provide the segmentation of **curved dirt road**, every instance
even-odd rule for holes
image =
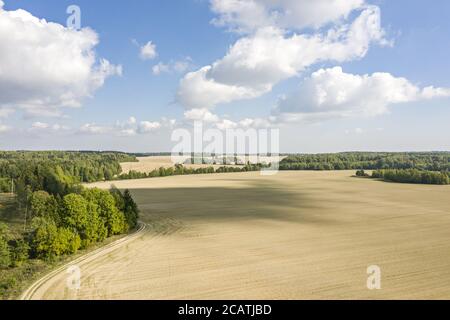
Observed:
[[[106,255],[134,240],[142,236],[148,227],[146,223],[140,223],[138,230],[131,234],[125,237],[111,243],[94,251],[80,257],[54,270],[38,280],[34,283],[21,295],[20,300],[40,300],[43,298],[42,293],[45,292],[46,288],[51,287],[53,282],[59,281],[63,278],[67,277],[67,270],[72,266],[77,266],[81,268],[83,265],[102,256]]]

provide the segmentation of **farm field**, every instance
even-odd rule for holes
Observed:
[[[80,291],[69,291],[66,287],[66,274],[62,273],[37,290],[33,299],[351,299],[450,299],[450,186],[396,184],[367,179],[352,178],[353,171],[325,172],[301,171],[285,171],[273,176],[261,176],[256,172],[167,177],[113,182],[119,188],[129,188],[141,210],[141,219],[152,226],[139,238],[116,250],[80,264],[82,278]],[[381,267],[381,290],[367,290],[367,268],[370,264]],[[92,187],[109,188],[111,183],[91,183]]]
[[[147,157],[136,157],[139,162],[124,162],[120,164],[122,169],[122,173],[129,173],[130,171],[134,171],[143,173],[147,173],[160,168],[170,168],[175,166],[170,156],[149,156]],[[200,168],[211,167],[218,168],[222,165],[195,164],[184,164],[185,167],[196,169]],[[188,158],[186,157],[180,157],[178,162],[183,163]]]
[[[127,173],[134,171],[143,173],[147,173],[160,168],[170,168],[174,166],[171,156],[150,156],[146,157],[135,157],[139,162],[125,162],[121,163],[122,172]],[[214,167],[215,170],[223,166],[223,164],[183,164],[187,160],[191,158],[183,155],[175,157],[177,163],[181,163],[184,167],[195,169],[209,167]],[[280,162],[284,157],[281,156],[278,158],[266,156],[264,157],[259,157],[259,161],[263,162],[270,163],[275,160]],[[238,156],[237,158],[243,163],[249,161],[256,164],[258,162],[256,157],[252,157]],[[233,163],[232,167],[242,167],[242,165],[234,165]]]

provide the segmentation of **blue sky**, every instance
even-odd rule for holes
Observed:
[[[354,8],[339,7],[343,14],[323,22],[319,20],[301,24],[301,14],[289,26],[268,18],[274,10],[282,12],[295,4],[288,0],[276,8],[259,3],[258,7],[267,14],[263,17],[248,17],[241,7],[222,6],[228,1],[187,0],[171,1],[126,1],[4,0],[3,13],[23,9],[35,17],[66,26],[66,8],[73,3],[81,8],[81,28],[89,27],[98,35],[99,43],[88,48],[96,57],[95,63],[90,64],[76,52],[64,53],[68,45],[62,43],[56,58],[41,55],[57,54],[38,51],[51,39],[64,42],[60,36],[46,37],[46,26],[22,41],[19,33],[0,32],[0,42],[12,45],[0,51],[0,81],[4,88],[31,91],[30,98],[0,98],[0,144],[1,149],[79,149],[139,151],[167,151],[171,150],[170,133],[176,127],[189,126],[189,121],[205,115],[214,115],[211,126],[224,127],[226,119],[236,127],[245,119],[253,119],[249,123],[281,128],[281,152],[331,152],[355,150],[449,150],[450,89],[450,41],[449,2],[445,0],[427,1],[372,1],[354,0]],[[329,31],[354,24],[369,6],[373,17],[381,17],[381,24],[363,33],[371,35],[353,39],[347,31],[342,31],[346,46],[342,55],[323,54],[320,47],[314,47],[316,51],[303,56],[302,50],[307,50],[294,39],[295,35],[326,37]],[[74,63],[86,63],[91,73],[84,76],[85,85],[66,83],[54,90],[42,85],[45,81],[54,84],[54,74],[43,76],[48,70],[33,63],[33,49],[38,52],[36,60],[55,61],[56,68],[77,74],[69,59],[63,60],[62,56],[73,57]],[[259,51],[236,53],[237,43],[247,41],[264,51],[279,40],[287,47],[273,56],[269,54],[258,60]],[[91,82],[99,76],[94,72],[102,58],[107,59],[112,66],[102,84],[93,86]],[[140,58],[141,47],[151,41],[158,55],[150,59]],[[75,95],[76,108],[59,99],[67,90]],[[188,74],[201,78],[201,68],[219,63],[204,74],[205,79],[195,83]],[[324,91],[329,99],[322,104],[316,103],[317,93]],[[168,70],[156,75],[152,68],[159,64]],[[221,87],[211,91],[205,81],[212,81]],[[31,84],[20,72],[29,74],[37,84]],[[253,66],[240,74],[242,63]],[[20,52],[16,62],[9,50]],[[390,76],[371,76],[382,71]],[[208,103],[211,96],[218,99],[216,103]],[[333,48],[340,44],[340,39],[333,42]],[[249,27],[248,20],[259,21]],[[1,15],[0,19],[13,19],[9,16]],[[429,86],[435,87],[430,91],[422,91]],[[211,22],[221,18],[222,24]],[[229,19],[230,12],[238,19]],[[198,110],[187,117],[189,110]],[[261,73],[251,73],[261,68]],[[305,6],[305,11],[314,9]],[[305,63],[310,58],[315,62]]]

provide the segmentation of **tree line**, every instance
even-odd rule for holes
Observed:
[[[381,170],[374,170],[371,177],[374,178],[382,179],[386,181],[402,183],[427,184],[444,185],[450,184],[450,176],[448,172],[428,171],[421,170],[415,169],[385,169]]]
[[[11,192],[11,180],[23,186],[29,186],[34,190],[46,190],[53,194],[71,193],[70,187],[78,183],[93,182],[97,181],[110,180],[121,173],[120,162],[133,162],[138,160],[133,156],[124,153],[114,152],[94,152],[82,151],[76,152],[54,151],[0,151],[0,192]]]
[[[205,174],[220,173],[241,172],[259,171],[266,166],[259,164],[248,164],[244,166],[240,167],[226,166],[222,166],[216,169],[212,166],[199,168],[192,168],[186,167],[178,163],[175,167],[169,167],[167,168],[161,167],[150,172],[139,172],[132,170],[127,173],[122,173],[114,179],[120,180],[137,179],[150,178],[172,176],[182,175]]]
[[[118,235],[136,227],[138,222],[138,208],[129,191],[122,192],[114,187],[110,190],[90,189],[83,189],[78,193],[71,193],[64,196],[55,196],[44,191],[29,192],[17,196],[19,203],[26,214],[25,219],[30,219],[21,237],[11,237],[7,225],[0,226],[0,268],[5,268],[17,266],[29,259],[53,259],[63,255],[75,254],[79,249],[85,249],[114,235]]]
[[[345,152],[347,153],[325,154],[317,154],[311,155],[309,154],[291,155],[287,157],[280,162],[280,170],[351,170],[362,169],[366,170],[389,169],[415,169],[427,171],[450,171],[450,152],[418,152],[396,153],[370,152]]]

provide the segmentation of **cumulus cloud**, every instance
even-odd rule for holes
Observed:
[[[216,127],[221,130],[234,129],[247,129],[252,128],[254,129],[269,128],[273,126],[273,123],[272,118],[267,119],[257,118],[252,119],[250,118],[245,118],[245,119],[238,121],[233,121],[228,119],[224,119],[219,121],[215,124]]]
[[[192,67],[192,60],[189,56],[184,59],[175,61],[171,61],[167,63],[160,62],[152,67],[152,73],[155,75],[159,75],[165,73],[171,74],[174,73],[183,73],[185,72]]]
[[[38,122],[34,122],[32,125],[32,129],[45,129],[49,128],[50,125],[46,123]]]
[[[156,45],[150,41],[145,44],[146,45],[141,46],[140,51],[140,55],[141,59],[146,60],[151,60],[157,57]]]
[[[371,43],[379,43],[385,45],[384,33],[380,23],[380,12],[377,6],[366,6],[351,24],[343,24],[324,33],[308,34],[287,33],[283,30],[272,26],[261,28],[250,35],[241,38],[230,48],[226,56],[209,66],[206,66],[195,72],[188,73],[180,82],[177,97],[179,102],[189,109],[196,108],[212,108],[218,104],[258,97],[272,90],[273,86],[283,80],[296,76],[306,68],[318,62],[329,61],[343,62],[361,58],[365,56]]]
[[[298,0],[210,0],[211,10],[219,16],[212,20],[213,25],[227,27],[229,30],[241,33],[250,32],[263,27],[271,26],[275,26],[279,28],[298,29],[302,29],[308,27],[318,28],[326,24],[344,19],[354,10],[364,6],[364,0]]]
[[[79,107],[84,98],[92,96],[95,91],[103,85],[106,78],[113,75],[120,75],[122,71],[121,67],[113,65],[105,59],[98,59],[94,49],[99,42],[97,34],[93,30],[86,28],[78,31],[35,17],[25,10],[7,11],[0,7],[0,107],[21,108],[30,114],[57,115],[61,107]]]
[[[394,76],[388,73],[377,72],[372,74],[356,75],[343,72],[341,66],[327,69],[321,69],[315,72],[301,84],[295,93],[280,100],[276,109],[276,114],[285,121],[316,120],[339,117],[364,116],[374,116],[387,113],[390,105],[440,97],[450,97],[450,88],[439,88],[431,87],[420,88],[404,78]]]
[[[79,133],[86,134],[96,135],[109,133],[113,130],[112,129],[111,127],[103,126],[98,125],[94,123],[86,123],[88,124],[84,124],[79,130]]]
[[[221,103],[227,103],[234,100],[254,98],[265,92],[256,92],[251,88],[235,85],[230,85],[218,82],[208,76],[209,73],[212,68],[211,66],[206,66],[198,71],[189,73],[181,80],[177,94],[177,100],[187,108],[189,109],[194,108],[202,109],[203,108],[211,108]]]
[[[136,129],[132,128],[127,128],[129,129],[122,129],[117,132],[117,135],[122,137],[126,137],[135,136],[137,134]]]
[[[189,110],[184,113],[184,117],[188,120],[197,121],[203,121],[209,123],[218,122],[220,118],[216,115],[212,113],[207,109],[192,109],[190,110]]]
[[[58,124],[50,124],[42,122],[33,122],[29,131],[32,132],[58,132],[63,130],[67,130],[70,129],[66,126]]]
[[[228,119],[224,119],[217,123],[216,127],[221,130],[234,129],[236,129],[238,126],[239,125],[235,122]]]
[[[144,134],[156,131],[161,128],[161,123],[159,122],[142,121],[139,125],[138,130],[139,133]]]
[[[240,129],[257,128],[266,128],[271,127],[276,118],[270,116],[269,119],[255,118],[246,118],[242,120],[238,121],[234,121],[229,119],[221,119],[218,115],[213,113],[204,107],[203,109],[193,109],[185,111],[184,118],[189,121],[200,121],[204,124],[208,126],[212,126],[221,130],[242,128]]]
[[[85,124],[78,129],[77,133],[102,135],[103,134],[113,135],[120,137],[128,137],[135,136],[141,134],[147,134],[156,132],[163,128],[168,129],[173,128],[176,124],[176,119],[169,119],[164,117],[159,120],[161,121],[138,121],[133,115],[126,120],[124,121],[116,121],[114,125],[100,125],[93,123],[89,123]]]
[[[118,136],[133,136],[137,134],[136,129],[137,124],[137,120],[134,116],[130,116],[126,121],[122,122],[120,121],[116,121],[116,123],[112,131]]]
[[[131,116],[130,118],[129,116],[129,120],[128,118],[127,124],[132,125],[136,124],[137,123],[137,119],[133,116]]]

